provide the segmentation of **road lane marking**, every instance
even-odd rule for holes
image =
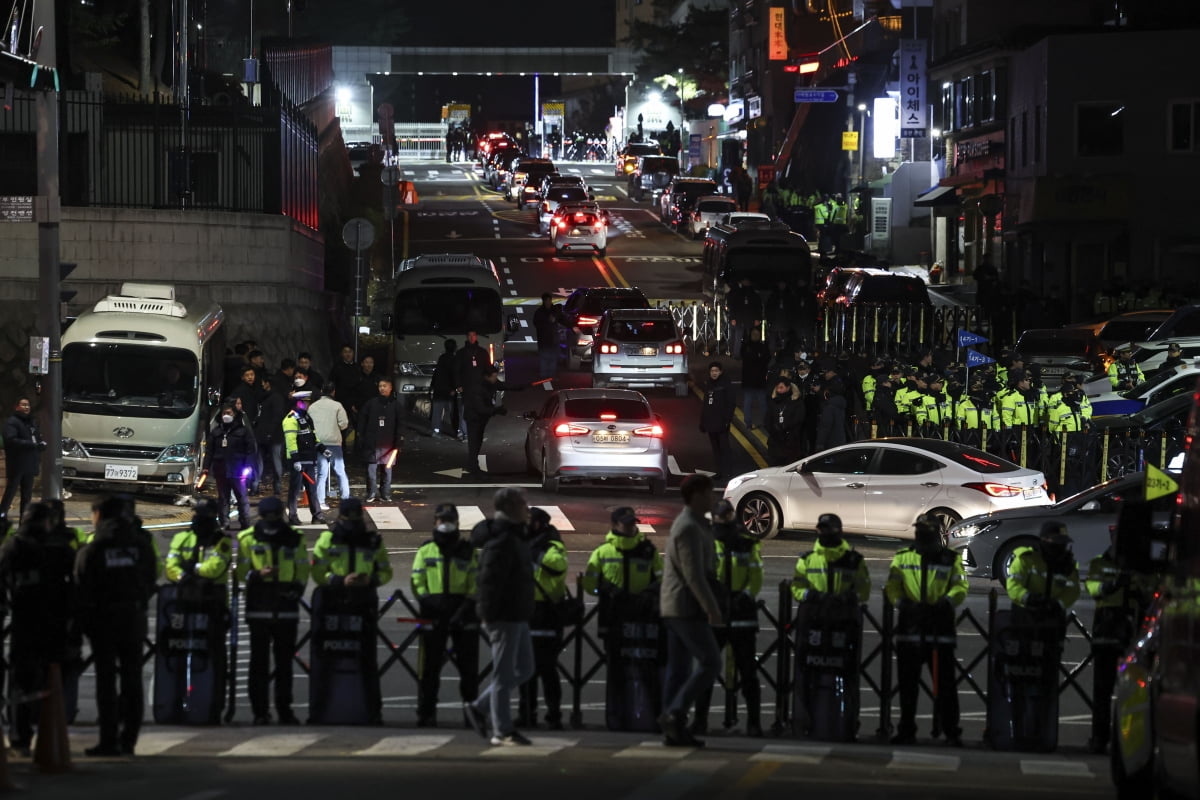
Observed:
[[[607,266],[611,271],[613,275],[615,275],[621,286],[628,288],[630,285],[616,266],[612,258],[607,256],[603,259]]]
[[[368,506],[365,510],[378,529],[389,530],[411,530],[412,526],[404,514],[399,508],[392,506]]]
[[[325,738],[325,734],[275,734],[254,737],[218,755],[222,756],[243,757],[282,757],[291,756]]]
[[[144,732],[139,736],[136,747],[137,756],[153,756],[158,755],[172,748],[185,743],[198,736],[199,732],[169,731]]]
[[[559,739],[551,737],[544,737],[530,736],[531,745],[514,747],[510,746],[497,746],[484,750],[480,755],[484,757],[545,757],[553,754],[567,747],[573,747],[578,743],[579,739]]]
[[[664,759],[679,760],[696,751],[696,748],[688,747],[666,747],[662,741],[643,741],[636,745],[620,750],[613,754],[613,758],[654,759]],[[647,797],[662,797],[665,795],[652,794]]]
[[[1032,760],[1022,759],[1020,763],[1022,774],[1034,776],[1083,777],[1092,778],[1096,777],[1088,764],[1079,762],[1060,760]]]
[[[957,756],[940,755],[908,751],[898,750],[893,752],[893,758],[888,765],[888,769],[935,771],[957,771],[961,763],[961,758]]]
[[[767,745],[758,753],[751,756],[748,760],[759,762],[771,762],[814,765],[820,764],[828,755],[832,751],[832,747],[822,746]]]
[[[451,735],[418,735],[414,736],[389,736],[381,739],[368,748],[354,752],[352,755],[366,757],[380,757],[417,756],[446,745],[455,738]]]

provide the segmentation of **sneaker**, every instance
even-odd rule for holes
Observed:
[[[294,526],[298,526],[302,525],[302,524],[297,514],[290,514],[288,518],[288,524]]]
[[[487,724],[487,720],[483,713],[476,708],[471,702],[463,702],[464,715],[471,728],[483,738],[488,739]]]
[[[382,501],[386,503],[390,503],[394,501],[390,493],[386,493],[382,495]]]
[[[257,726],[264,726],[270,724],[270,717],[264,714],[262,715],[257,715],[253,718],[252,725]]]
[[[515,730],[505,736],[493,735],[490,740],[491,746],[529,746],[533,743],[518,731]]]
[[[379,502],[379,497],[375,494],[371,494],[363,501],[366,503],[375,503]]]
[[[681,722],[675,715],[668,711],[663,713],[657,720],[664,737],[664,743],[668,746],[674,746],[682,739],[683,729]]]

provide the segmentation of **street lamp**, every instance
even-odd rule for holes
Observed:
[[[685,162],[683,137],[686,120],[683,91],[683,68],[678,68],[677,91],[680,105],[681,119],[678,131],[680,145],[678,157],[682,168]]]
[[[867,107],[866,103],[860,103],[856,106],[860,116],[859,135],[859,170],[860,174],[859,186],[865,185],[865,122]]]
[[[934,144],[935,140],[940,138],[942,134],[941,130],[937,128],[932,128],[930,132],[930,162],[934,162]]]

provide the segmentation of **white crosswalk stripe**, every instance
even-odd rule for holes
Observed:
[[[222,753],[221,756],[246,757],[284,757],[293,755],[327,737],[322,734],[272,734],[253,737]]]
[[[1063,760],[1035,760],[1023,759],[1020,763],[1021,770],[1024,775],[1036,776],[1085,777],[1092,778],[1096,776],[1086,763]]]
[[[932,754],[903,750],[898,750],[893,753],[893,758],[888,765],[888,769],[926,771],[957,771],[961,763],[961,757],[955,756]]]
[[[572,747],[578,744],[579,739],[560,739],[549,737],[530,736],[532,744],[528,746],[503,746],[491,747],[480,754],[485,757],[543,757],[551,755],[567,747]]]
[[[628,747],[615,753],[613,758],[652,759],[677,760],[683,758],[691,753],[695,752],[695,748],[675,747],[667,748],[662,741],[644,741],[635,746]]]
[[[414,526],[402,510],[394,506],[368,506],[365,511],[374,523],[376,528],[382,531],[406,531],[415,530]],[[488,515],[479,505],[458,505],[459,529],[468,530]],[[567,532],[578,530],[560,506],[554,505],[540,505],[550,516],[551,522],[558,530]],[[647,523],[639,523],[637,529],[645,533],[655,533],[655,527]],[[599,529],[602,525],[590,524],[584,528],[594,528],[596,533],[604,532]]]
[[[766,745],[762,751],[751,756],[749,760],[783,763],[792,763],[814,765],[819,764],[833,749],[829,746],[802,746],[780,745]]]
[[[453,735],[417,735],[413,736],[388,736],[381,739],[369,748],[353,752],[353,755],[367,757],[394,757],[417,756],[444,746],[453,740]]]
[[[400,509],[392,506],[374,506],[366,508],[366,513],[375,524],[376,528],[382,530],[411,530],[412,526]]]
[[[136,750],[138,756],[152,756],[161,754],[173,748],[183,744],[199,736],[199,732],[177,731],[149,731],[140,733],[137,743]]]

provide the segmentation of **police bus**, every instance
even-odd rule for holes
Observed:
[[[710,227],[705,238],[702,257],[703,272],[701,290],[706,296],[718,298],[744,278],[749,279],[752,287],[763,292],[773,290],[780,280],[794,287],[797,278],[803,278],[807,284],[812,282],[812,260],[810,247],[803,236],[790,230],[786,224],[779,222],[745,222],[735,226],[723,224]]]
[[[181,303],[173,286],[124,282],[117,295],[107,296],[78,317],[62,335],[62,437],[64,483],[106,484],[185,493],[197,477],[202,456],[201,448],[212,407],[219,402],[224,374],[224,311],[214,302]]]

